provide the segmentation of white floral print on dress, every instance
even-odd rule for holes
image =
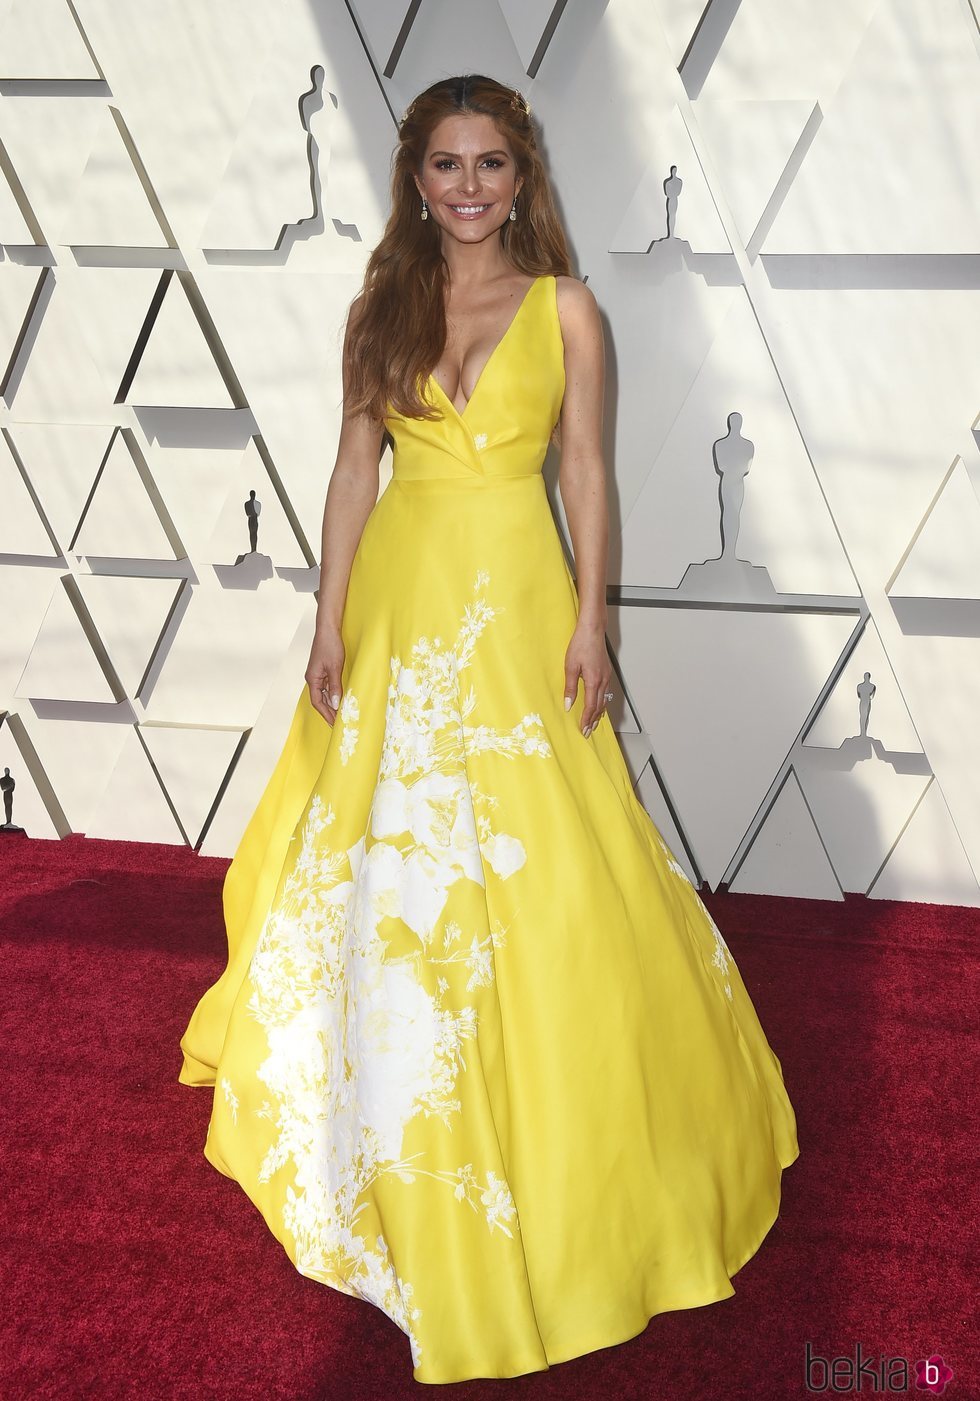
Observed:
[[[709,921],[714,935],[715,945],[712,961],[713,965],[719,969],[724,980],[724,986],[727,997],[731,1000],[733,995],[729,977],[730,951],[713,919],[708,915]]]
[[[690,880],[684,868],[676,859],[663,839],[659,831],[655,829],[656,836],[661,847],[667,858],[667,863],[672,870],[689,884],[691,884]]]
[[[339,708],[337,717],[342,727],[342,735],[340,749],[341,764],[346,765],[355,750],[358,741],[359,733],[357,726],[360,712],[357,699],[353,691],[347,690],[344,694]]]
[[[233,1090],[231,1083],[227,1077],[222,1077],[220,1083],[221,1088],[229,1107],[232,1117],[233,1123],[237,1124],[237,1118],[239,1105],[239,1101]]]
[[[528,855],[519,837],[494,826],[495,799],[469,782],[466,759],[483,751],[514,758],[554,758],[540,715],[528,713],[506,730],[477,723],[478,697],[460,685],[483,632],[499,612],[483,594],[491,575],[480,569],[454,644],[419,636],[407,661],[392,655],[379,772],[365,834],[344,850],[328,841],[337,816],[330,801],[315,792],[302,823],[299,851],[260,933],[251,966],[249,1012],[263,1026],[270,1052],[256,1073],[275,1098],[253,1112],[271,1122],[276,1134],[260,1166],[260,1182],[292,1166],[282,1220],[295,1239],[295,1263],[300,1272],[378,1305],[410,1338],[414,1366],[422,1359],[417,1323],[421,1315],[410,1283],[398,1276],[383,1237],[366,1240],[355,1230],[363,1192],[384,1173],[411,1184],[420,1175],[443,1182],[485,1220],[489,1231],[512,1237],[520,1224],[508,1183],[488,1165],[480,1182],[471,1162],[453,1169],[431,1168],[401,1154],[406,1125],[418,1114],[437,1115],[449,1126],[462,1107],[455,1090],[467,1043],[477,1032],[477,1009],[465,995],[494,983],[493,950],[503,944],[507,931],[493,920],[486,934],[466,930],[447,910],[453,885],[465,879],[484,887],[487,870],[506,880],[523,868]],[[418,942],[417,953],[394,957],[378,926],[394,917]],[[423,984],[421,970],[456,964],[469,974],[465,984],[439,973],[430,992]],[[345,728],[341,753],[360,710],[349,691],[340,709]]]
[[[733,997],[729,972],[731,958],[730,951],[712,917],[695,891],[698,904],[713,932],[714,940],[714,948],[712,956],[712,964],[719,969],[723,980],[724,990],[730,1001]],[[672,871],[679,876],[693,889],[693,885],[684,869],[673,855],[659,831],[654,828],[657,839],[667,858],[667,863]]]

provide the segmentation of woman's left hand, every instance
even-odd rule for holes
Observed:
[[[612,671],[605,640],[605,629],[599,624],[593,624],[580,618],[568,646],[565,657],[565,708],[569,710],[577,694],[580,676],[584,687],[584,705],[581,719],[582,735],[588,738],[605,709],[605,696]]]

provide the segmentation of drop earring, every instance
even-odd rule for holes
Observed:
[[[421,220],[427,220],[429,216],[428,213],[427,200],[424,194],[422,197]]]
[[[516,195],[515,195],[509,217],[511,221],[516,221],[517,216],[516,211]]]

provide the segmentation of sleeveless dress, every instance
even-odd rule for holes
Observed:
[[[443,417],[428,423],[390,413],[394,475],[367,520],[352,564],[342,630],[346,650],[342,704],[333,729],[301,691],[284,747],[224,879],[228,967],[197,1005],[182,1040],[182,1084],[215,1086],[204,1157],[243,1187],[300,1273],[379,1307],[408,1335],[415,1380],[432,1383],[523,1374],[637,1336],[654,1314],[704,1305],[735,1294],[730,1278],[757,1250],[779,1214],[781,1171],[798,1157],[795,1115],[775,1056],[723,937],[637,796],[608,715],[582,737],[583,690],[565,712],[563,660],[579,605],[540,471],[565,388],[554,275],[536,278],[460,414],[432,376],[428,386]]]

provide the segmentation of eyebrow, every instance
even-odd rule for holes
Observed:
[[[501,148],[495,148],[495,149],[479,153],[479,158],[481,159],[489,155],[501,155],[507,157],[508,153]],[[438,150],[431,153],[430,159],[439,156],[450,156],[457,159],[460,159],[460,153],[451,152],[442,150]]]

